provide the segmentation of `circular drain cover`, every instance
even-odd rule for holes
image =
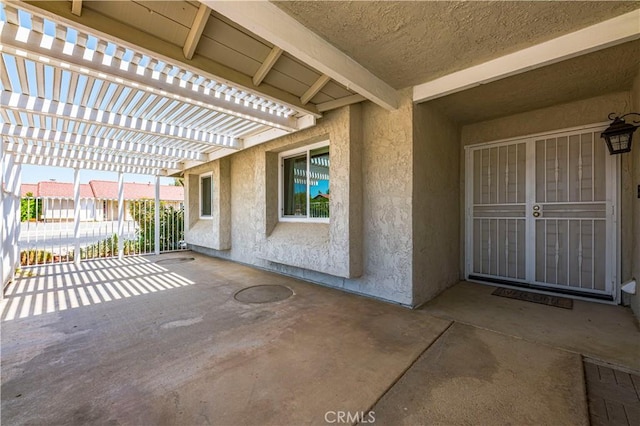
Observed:
[[[239,290],[234,296],[235,299],[241,302],[248,303],[270,303],[284,300],[293,295],[293,291],[287,287],[282,285],[258,285]]]
[[[162,259],[155,262],[157,264],[175,264],[189,262],[196,260],[192,257],[175,257],[177,258],[172,258]]]

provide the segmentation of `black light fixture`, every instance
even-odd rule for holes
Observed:
[[[608,119],[613,121],[607,129],[602,132],[601,137],[604,138],[611,155],[624,153],[631,151],[632,136],[638,127],[625,122],[624,117],[631,115],[636,115],[640,117],[639,113],[630,112],[621,116],[616,116],[615,113],[610,113]],[[633,120],[634,123],[640,123],[640,121]]]

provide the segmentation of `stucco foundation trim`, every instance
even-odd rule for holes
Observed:
[[[269,261],[312,270],[339,276],[344,272],[338,264],[331,264],[327,255],[331,249],[329,238],[329,224],[292,223],[280,222],[276,226],[270,236],[263,240],[259,249],[258,258]]]

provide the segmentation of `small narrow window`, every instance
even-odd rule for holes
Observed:
[[[305,148],[287,152],[280,155],[280,166],[281,170],[280,179],[280,202],[281,220],[328,222],[330,215],[330,184],[329,171],[330,167],[329,146],[326,141],[319,144],[315,144]]]
[[[200,178],[200,218],[210,218],[212,215],[212,174],[202,175]]]

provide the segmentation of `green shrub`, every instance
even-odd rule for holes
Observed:
[[[137,232],[137,246],[144,252],[151,252],[155,251],[155,204],[149,200],[142,199],[130,203],[129,208],[130,214],[137,223],[138,227]],[[160,251],[174,250],[179,249],[179,242],[184,239],[184,216],[183,211],[167,205],[161,201],[160,204],[160,220],[159,224],[160,232]]]
[[[22,250],[20,253],[20,265],[23,266],[52,263],[58,263],[64,261],[74,261],[74,255],[73,251],[67,253],[63,255],[56,255],[49,251],[43,250],[31,249],[26,250]]]
[[[21,217],[21,221],[23,222],[31,220],[38,220],[38,215],[42,215],[42,199],[33,198],[33,193],[29,192],[25,194],[25,198],[20,199]]]

